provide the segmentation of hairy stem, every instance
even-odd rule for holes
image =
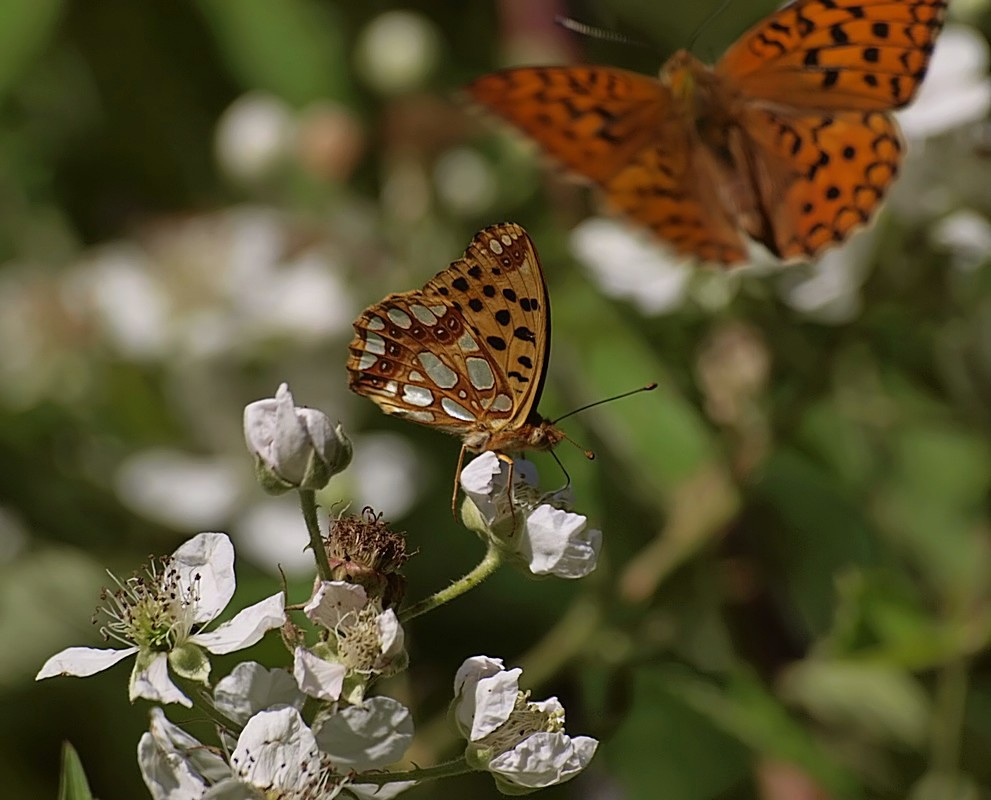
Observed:
[[[447,587],[413,605],[408,607],[400,612],[399,616],[400,622],[406,622],[418,616],[442,605],[456,598],[479,585],[494,572],[502,562],[502,557],[499,549],[490,543],[483,559],[475,568]]]

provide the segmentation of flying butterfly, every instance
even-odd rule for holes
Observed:
[[[488,227],[476,234],[462,258],[441,271],[421,289],[392,295],[365,310],[354,324],[356,334],[349,347],[349,389],[372,400],[385,412],[462,437],[463,444],[458,464],[459,475],[465,452],[492,450],[501,454],[525,450],[549,450],[567,437],[554,423],[540,416],[536,409],[546,377],[550,346],[550,307],[545,283],[535,246],[523,228],[511,222]]]
[[[613,209],[647,227],[683,254],[728,265],[747,260],[745,233],[784,260],[807,259],[840,242],[871,219],[899,169],[903,150],[897,124],[889,112],[909,103],[924,77],[948,0],[796,0],[749,29],[712,68],[681,49],[662,66],[659,79],[611,67],[523,67],[485,75],[467,86],[471,98],[522,130],[565,167],[599,186]]]

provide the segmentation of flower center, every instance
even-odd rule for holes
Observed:
[[[499,753],[507,751],[537,732],[562,732],[564,728],[564,715],[561,709],[548,711],[540,708],[537,704],[528,702],[529,692],[518,692],[513,711],[505,723],[482,739],[477,744]]]
[[[138,573],[123,581],[110,574],[118,589],[111,591],[105,588],[101,597],[105,604],[100,611],[108,618],[100,630],[106,640],[112,638],[125,644],[158,651],[169,651],[188,637],[194,624],[194,612],[200,598],[199,575],[195,575],[190,586],[182,579],[169,557],[150,562],[143,573]]]

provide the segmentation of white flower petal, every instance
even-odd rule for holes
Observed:
[[[200,533],[181,545],[172,556],[172,566],[177,571],[184,586],[194,589],[198,600],[195,607],[194,620],[197,624],[212,620],[227,606],[236,588],[234,569],[234,549],[227,535],[223,533]]]
[[[490,762],[489,770],[504,777],[514,784],[530,788],[539,788],[561,783],[575,776],[587,766],[595,752],[598,742],[590,737],[578,737],[572,738],[561,732],[538,732],[528,737],[511,750],[501,754]]]
[[[190,637],[191,642],[198,644],[215,654],[223,654],[246,648],[260,641],[267,631],[280,627],[285,621],[284,594],[278,593],[240,611],[235,617],[219,626],[212,632],[198,633]]]
[[[404,644],[404,631],[393,609],[386,609],[376,620],[381,643],[383,659],[389,660],[403,652]]]
[[[102,649],[82,647],[70,647],[54,655],[48,659],[34,679],[39,680],[59,675],[69,676],[86,677],[104,670],[137,652],[138,647],[132,647],[121,649]]]
[[[362,784],[348,784],[347,790],[352,793],[361,800],[390,800],[410,788],[416,785],[417,781],[396,781],[384,785]]]
[[[570,246],[573,254],[604,292],[611,296],[631,301],[642,314],[655,315],[673,312],[683,304],[693,270],[690,258],[673,256],[664,251],[645,233],[618,221],[602,218],[591,218],[574,227],[570,236]]]
[[[254,714],[277,705],[286,705],[301,708],[305,699],[292,675],[280,668],[267,669],[257,662],[243,662],[234,667],[231,673],[218,682],[213,693],[214,705],[231,720],[242,724]]]
[[[520,539],[520,553],[527,560],[530,570],[536,575],[552,574],[564,578],[582,578],[595,569],[602,538],[601,531],[587,528],[587,518],[582,515],[564,511],[545,504],[538,507],[527,518],[524,534]]]
[[[915,100],[910,106],[896,113],[902,131],[908,139],[922,139],[949,131],[956,127],[983,119],[991,106],[991,83],[988,79],[989,48],[986,39],[976,30],[966,25],[952,24],[944,27],[933,53],[926,76]]]
[[[192,707],[192,702],[173,683],[168,675],[167,660],[167,653],[156,653],[144,669],[138,669],[136,664],[131,676],[129,691],[129,695],[131,702],[140,697],[154,702],[167,703],[178,703],[186,707]]]
[[[362,771],[381,768],[400,760],[412,742],[414,727],[409,709],[390,697],[378,696],[366,700],[362,705],[348,706],[325,721],[316,737],[321,750],[329,755],[335,764],[343,770]]]
[[[481,513],[487,525],[491,526],[501,513],[508,513],[507,509],[509,470],[509,463],[491,451],[486,451],[471,461],[462,471],[460,478],[461,487]],[[533,463],[524,459],[514,459],[513,464],[513,476],[514,486],[520,483],[525,483],[533,486],[537,486],[537,472]]]
[[[501,660],[480,656],[467,659],[457,673],[455,680],[455,721],[462,733],[471,741],[477,741],[493,731],[507,721],[514,708],[519,690],[519,680],[522,670],[518,668],[507,670],[503,668]]]
[[[285,708],[263,711],[252,717],[244,727],[232,756],[231,761],[241,778],[254,785],[267,790],[293,790],[298,788],[319,769],[319,754],[314,737],[295,708]]]
[[[332,630],[338,627],[345,618],[363,609],[368,603],[367,595],[362,586],[341,581],[324,581],[304,607],[304,612],[309,619],[322,626]]]
[[[301,691],[307,695],[321,700],[332,701],[339,699],[343,687],[343,683],[347,670],[343,664],[326,661],[305,648],[297,647],[294,654],[294,662],[293,675]]]
[[[150,733],[159,751],[165,754],[171,754],[185,760],[196,775],[205,779],[209,783],[214,783],[230,775],[230,768],[222,758],[178,726],[170,722],[161,708],[155,707],[150,711]]]
[[[152,734],[146,732],[140,738],[137,750],[139,769],[153,800],[198,800],[203,797],[206,787],[205,781],[196,774],[187,761],[177,754],[160,748]]]

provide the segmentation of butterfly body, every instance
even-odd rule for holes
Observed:
[[[747,260],[746,235],[761,242],[775,255],[786,260],[812,257],[870,221],[899,168],[902,150],[898,129],[889,111],[909,103],[923,77],[944,15],[946,0],[796,0],[746,32],[714,66],[705,65],[685,50],[676,53],[664,64],[657,79],[610,67],[524,67],[482,76],[467,88],[473,99],[519,128],[567,168],[603,189],[608,206],[649,228],[679,252],[728,265]]]
[[[508,452],[550,449],[563,439],[565,434],[536,412],[549,358],[550,312],[545,284],[534,245],[522,227],[508,223],[486,228],[475,236],[463,257],[438,273],[423,289],[391,295],[366,309],[354,323],[355,333],[347,365],[350,389],[373,400],[383,411],[461,437],[465,450]]]

